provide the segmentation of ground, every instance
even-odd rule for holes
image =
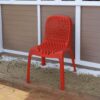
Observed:
[[[0,100],[8,100],[6,99],[11,100],[100,100],[100,98],[98,97],[92,96],[85,94],[80,93],[73,91],[74,92],[70,91],[61,91],[58,89],[54,89],[50,87],[47,87],[43,85],[30,85],[32,86],[25,84],[23,86],[21,85],[17,85],[13,83],[13,84],[6,81],[2,81],[1,83],[0,81]]]
[[[77,75],[76,73],[68,72],[70,71],[65,71],[65,80],[66,80],[65,84],[66,88],[64,91],[60,91],[59,88],[59,70],[57,69],[42,69],[36,64],[31,66],[31,82],[32,83],[28,84],[25,82],[26,70],[26,65],[28,64],[20,59],[19,61],[14,60],[14,61],[7,62],[3,61],[0,62],[0,100],[8,100],[6,99],[13,100],[68,100],[100,100],[100,76],[96,77],[89,75],[82,75],[84,74]]]

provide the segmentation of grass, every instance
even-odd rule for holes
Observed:
[[[66,92],[67,90],[72,91],[76,91],[82,93],[88,94],[100,97],[100,77],[95,77],[91,75],[86,75],[82,74],[78,75],[72,72],[70,72],[66,70],[65,73],[65,80]],[[59,87],[59,70],[57,69],[51,69],[49,68],[41,69],[38,63],[34,64],[32,64],[31,71],[31,78],[32,84],[43,84],[47,86],[51,86],[49,87],[56,89]],[[8,75],[12,78],[25,81],[26,72],[26,68],[27,64],[26,62],[20,59],[19,60],[15,60],[7,62],[8,61],[0,61],[0,73],[2,73],[6,75]],[[9,81],[9,78],[8,79]]]

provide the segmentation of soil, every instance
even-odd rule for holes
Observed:
[[[12,83],[5,81],[2,80],[0,83],[0,100],[8,100],[6,99],[13,100],[100,100],[100,98],[98,97],[85,94],[73,91],[61,91],[58,89],[54,89],[49,86],[49,87],[42,85],[37,85],[35,84],[30,86],[29,84],[20,85],[18,84]]]

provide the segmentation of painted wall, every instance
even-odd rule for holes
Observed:
[[[82,28],[81,33],[81,59],[84,60],[94,62],[100,63],[100,7],[82,7],[82,26],[81,30]]]
[[[6,6],[2,6],[3,23],[3,36],[4,42],[3,44],[5,49],[17,50],[22,51],[28,51],[32,46],[37,44],[37,15],[36,6],[18,6],[12,5],[14,6],[8,5],[10,6],[4,5]],[[74,48],[75,42],[74,40],[75,36],[74,38],[75,30],[75,7],[64,7],[56,6],[58,7],[46,6],[42,6],[41,9],[41,22],[42,20],[41,25],[42,35],[43,37],[45,22],[48,16],[55,15],[68,15],[72,18],[73,24],[73,50],[75,50]],[[68,57],[67,54],[66,56]]]
[[[9,5],[11,6],[4,5],[6,6],[2,6],[2,10],[3,22],[3,41],[4,39],[3,45],[5,49],[17,50],[22,51],[28,51],[31,46],[32,48],[32,46],[37,44],[37,11],[36,6],[17,6]]]
[[[36,6],[22,6],[8,5],[4,5],[2,6],[3,28],[3,39],[4,39],[3,43],[4,49],[18,50],[21,51],[28,51],[30,47],[37,44],[37,11]],[[100,30],[99,25],[100,27],[100,20],[99,22],[100,16],[100,7],[82,7],[82,13],[81,11],[82,16],[81,21],[81,59],[87,61],[95,62],[100,63],[100,52],[99,54],[100,48],[99,44],[100,42]],[[72,18],[73,24],[73,45],[74,43],[75,45],[74,39],[75,29],[74,31],[75,23],[75,7],[67,6],[59,7],[61,6],[41,6],[41,23],[42,37],[43,35],[45,22],[48,16],[57,14],[58,15],[68,15]],[[74,45],[73,46],[74,49]]]

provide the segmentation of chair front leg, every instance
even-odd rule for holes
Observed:
[[[27,70],[27,74],[26,79],[27,83],[30,83],[30,73],[31,61],[31,57],[32,57],[31,53],[29,53],[28,60]]]
[[[60,58],[59,62],[60,60],[60,89],[63,90],[65,89],[65,85],[64,74],[64,58]]]

